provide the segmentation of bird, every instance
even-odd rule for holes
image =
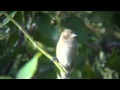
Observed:
[[[74,64],[77,52],[77,42],[75,37],[78,36],[70,29],[65,29],[61,34],[59,38],[59,40],[56,47],[56,56],[61,67],[63,67],[66,73],[67,74],[63,75],[61,73],[61,79],[63,79],[67,78],[67,76],[70,72]]]

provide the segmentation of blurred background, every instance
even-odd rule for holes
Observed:
[[[70,78],[73,79],[119,79],[120,77],[120,12],[118,11],[7,11],[8,14],[21,25],[21,27],[25,29],[29,34],[40,46],[42,48],[51,55],[55,56],[56,45],[58,41],[61,32],[66,28],[71,29],[77,34],[78,50],[76,61],[74,69],[70,74]],[[24,66],[33,58],[38,51],[33,45],[27,38],[10,19],[0,12],[0,78],[8,79],[11,78],[16,78],[16,76],[19,70]],[[34,68],[32,66],[29,68],[24,67],[24,68],[28,74],[31,74],[31,79],[56,79],[57,77],[57,68],[46,56],[41,53],[41,55],[36,65],[34,66],[38,68],[34,71],[34,73],[29,71],[29,69]]]

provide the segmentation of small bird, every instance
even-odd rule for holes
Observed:
[[[57,44],[56,51],[56,56],[60,64],[65,70],[67,74],[70,72],[74,64],[75,59],[77,51],[77,43],[75,37],[77,36],[73,31],[69,29],[65,29],[61,34],[59,40]],[[62,79],[68,76],[62,75],[61,76]]]

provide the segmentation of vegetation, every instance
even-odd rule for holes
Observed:
[[[60,33],[64,30],[64,28],[72,29],[77,35],[78,49],[77,57],[74,69],[70,74],[70,78],[73,79],[119,79],[120,75],[120,41],[119,43],[120,37],[120,12],[112,11],[5,11],[0,11],[0,78],[3,79],[16,79],[14,78],[21,79],[21,78],[28,79],[56,79],[58,78],[58,74],[60,70],[64,72],[63,70],[56,61],[52,62],[51,61],[52,57],[56,55],[55,54],[56,45],[58,41]]]

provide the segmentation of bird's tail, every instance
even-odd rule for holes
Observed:
[[[59,74],[58,79],[69,79],[68,75],[69,77],[69,72],[59,61],[59,65],[64,69],[65,73],[64,73],[60,71],[60,76]]]

